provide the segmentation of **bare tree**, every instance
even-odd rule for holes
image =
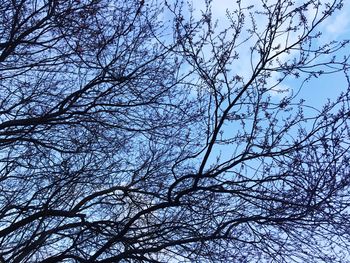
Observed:
[[[322,108],[312,107],[301,95],[311,79],[341,72],[348,81],[349,55],[345,53],[348,41],[324,42],[319,31],[324,23],[342,8],[342,1],[255,1],[255,6],[249,6],[243,1],[234,1],[224,23],[214,19],[211,0],[197,10],[188,3],[169,1],[45,0],[4,1],[0,8],[0,189],[0,259],[4,262],[273,262],[350,262],[348,247],[350,240],[349,196],[350,192],[349,155],[349,134],[350,100],[349,81],[337,99],[328,101]]]

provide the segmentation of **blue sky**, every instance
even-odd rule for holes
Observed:
[[[344,73],[340,72],[334,74],[324,75],[319,78],[314,78],[304,84],[303,87],[298,95],[298,99],[304,99],[306,104],[319,109],[321,108],[328,98],[335,99],[340,93],[348,88]],[[350,39],[350,1],[346,0],[342,9],[323,22],[317,29],[323,34],[314,44],[321,45],[333,40],[337,40]],[[249,79],[251,72],[250,60],[244,58],[249,58],[250,54],[250,47],[257,39],[252,39],[237,49],[241,57],[236,63],[232,65],[232,72],[241,76],[246,79]],[[218,30],[228,27],[227,11],[234,10],[236,1],[228,0],[212,0],[212,13],[214,20],[217,19],[218,23]],[[287,78],[286,81],[276,87],[276,89],[288,90],[295,93],[299,88],[304,78],[302,75],[300,79]],[[224,146],[216,146],[208,163],[214,163],[219,152],[223,159],[230,158],[232,151]],[[201,11],[205,6],[205,0],[195,0],[192,4],[196,10],[194,15],[201,16]],[[255,5],[256,11],[261,4],[261,0],[251,0],[249,1],[242,1],[243,5]],[[256,17],[258,26],[263,30],[267,22],[265,16]],[[281,100],[287,93],[282,93],[272,90],[271,95],[274,100]],[[278,73],[274,72],[268,83],[273,86],[281,75]],[[282,54],[279,56],[282,61],[293,58],[297,54]],[[276,39],[276,46],[287,42],[284,35]],[[315,17],[315,10],[310,10],[307,14],[310,21]],[[344,49],[337,55],[349,55],[349,49]],[[294,36],[290,36],[290,42],[296,39],[298,32],[296,32]],[[233,125],[226,125],[225,131],[229,129],[234,130]],[[295,4],[301,4],[306,1],[296,0]],[[307,114],[316,114],[311,109]],[[210,56],[210,52],[207,54],[203,53],[204,59],[206,55]],[[249,26],[249,20],[245,26]],[[321,59],[327,59],[326,56]]]
[[[327,98],[335,98],[342,90],[346,89],[347,85],[344,74],[340,72],[336,74],[325,75],[317,79],[313,79],[309,82],[305,84],[300,95],[308,102],[316,106],[320,106],[325,102]],[[345,0],[343,8],[322,23],[318,30],[322,32],[322,36],[319,40],[319,45],[334,40],[350,39],[350,1]],[[232,5],[236,2],[231,0],[213,0],[212,8],[213,16],[217,17],[223,28],[227,22],[226,15],[227,10],[232,10]],[[293,89],[297,88],[301,84],[294,79],[289,79],[284,85],[288,88]],[[261,0],[242,1],[241,2],[257,6],[261,5]],[[245,71],[243,70],[249,66],[240,61],[240,70]],[[339,54],[349,55],[349,49],[343,51]],[[309,14],[311,20],[314,14],[311,10]],[[303,3],[303,0],[298,0],[294,3]],[[281,96],[277,92],[274,96]],[[285,56],[290,58],[290,54]],[[195,6],[199,7],[196,2]],[[324,3],[328,1],[320,1]],[[274,76],[277,78],[278,74]]]

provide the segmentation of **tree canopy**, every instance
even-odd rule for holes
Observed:
[[[145,0],[138,1],[96,0],[4,0],[0,7],[0,262],[101,262],[350,262],[350,213],[349,137],[350,97],[348,40],[326,39],[322,33],[325,23],[341,12],[343,1],[271,0],[233,1],[222,18],[214,10],[219,1],[194,2]],[[324,81],[331,98],[320,107],[314,104],[321,92],[310,101],[303,92],[314,88],[313,79],[328,79],[331,75],[343,81]]]

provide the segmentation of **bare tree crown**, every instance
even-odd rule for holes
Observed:
[[[0,262],[30,262],[251,262],[350,262],[349,247],[350,216],[349,131],[350,106],[348,41],[323,38],[324,24],[342,11],[343,1],[299,1],[279,0],[233,1],[223,17],[217,17],[216,2],[211,0],[195,3],[178,1],[38,0],[4,0],[0,7]],[[340,75],[344,81],[335,81],[329,91],[335,99],[329,100],[321,107],[313,105],[303,95],[314,79]]]

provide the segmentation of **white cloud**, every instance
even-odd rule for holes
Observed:
[[[334,18],[329,21],[331,22],[326,25],[327,34],[328,33],[332,34],[336,36],[337,36],[341,35],[345,33],[350,29],[348,29],[350,22],[350,1],[347,1],[347,3],[343,8],[339,14],[335,14]]]

